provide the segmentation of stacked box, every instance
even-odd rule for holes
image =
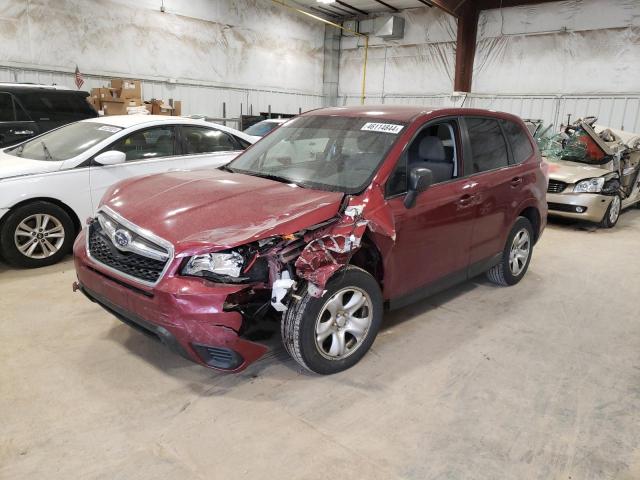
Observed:
[[[91,90],[91,95],[87,99],[94,108],[105,115],[112,115],[139,114],[144,111],[140,107],[144,107],[150,114],[163,115],[181,115],[181,101],[170,101],[168,104],[161,100],[152,99],[150,102],[142,102],[141,81],[133,79],[113,78],[110,82],[110,87],[105,87],[95,88]]]

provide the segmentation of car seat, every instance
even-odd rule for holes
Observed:
[[[453,179],[454,167],[453,162],[448,158],[442,141],[439,137],[433,136],[426,136],[420,142],[418,150],[418,158],[413,158],[409,167],[421,167],[428,168],[433,174],[433,183],[439,183]]]

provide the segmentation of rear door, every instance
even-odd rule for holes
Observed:
[[[477,184],[478,189],[475,200],[478,208],[471,239],[470,260],[471,275],[481,270],[503,251],[506,239],[513,220],[513,211],[518,206],[524,181],[520,165],[512,160],[511,147],[505,135],[501,121],[491,117],[464,117],[465,168],[472,174],[468,178]]]
[[[244,146],[232,135],[226,132],[210,127],[191,125],[182,125],[179,127],[182,146],[185,155],[183,159],[184,163],[184,168],[191,169],[209,167],[217,167],[226,164],[244,150]]]
[[[96,209],[102,197],[108,188],[115,183],[135,176],[165,172],[184,168],[184,163],[181,154],[182,150],[177,139],[176,125],[161,125],[137,130],[123,137],[101,151],[117,150],[127,154],[125,163],[114,165],[101,165],[93,161],[90,170],[90,177],[91,193],[93,208]]]
[[[7,92],[0,92],[0,147],[5,147],[22,142],[38,134],[38,129],[35,123],[28,116],[12,94]]]

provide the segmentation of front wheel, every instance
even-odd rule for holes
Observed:
[[[602,228],[613,228],[617,223],[620,215],[622,202],[619,195],[615,195],[612,199],[603,219],[600,224]]]
[[[32,268],[50,265],[58,262],[71,248],[75,235],[75,230],[73,222],[65,210],[54,204],[42,201],[36,201],[17,208],[8,215],[0,233],[0,246],[5,259],[11,266]]]
[[[300,365],[309,371],[321,374],[333,374],[347,369],[356,364],[366,353],[373,343],[381,324],[383,312],[383,300],[379,285],[371,275],[362,269],[348,265],[344,270],[338,272],[327,284],[324,295],[320,298],[312,297],[307,291],[299,298],[294,297],[282,320],[282,337],[285,348]]]
[[[501,261],[487,272],[487,276],[490,281],[499,285],[506,286],[516,285],[524,276],[528,268],[531,258],[533,246],[533,229],[529,220],[524,217],[518,217],[507,239],[506,245],[502,255]]]

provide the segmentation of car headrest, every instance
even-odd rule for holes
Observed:
[[[446,162],[446,157],[445,150],[441,139],[434,136],[427,136],[422,139],[419,146],[419,156],[423,161],[442,162]]]

